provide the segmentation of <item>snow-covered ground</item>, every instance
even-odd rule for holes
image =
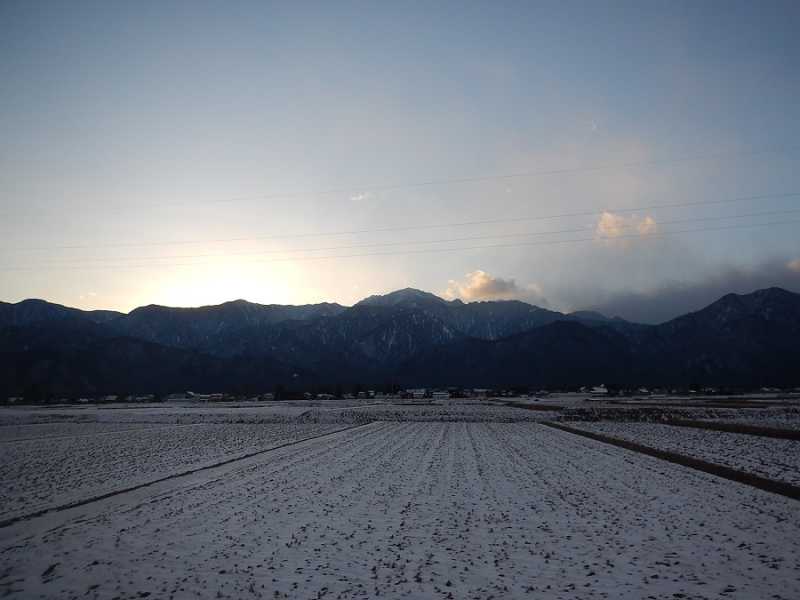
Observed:
[[[768,428],[783,429],[800,431],[800,418],[771,418],[755,419],[744,417],[742,418],[718,420],[715,422],[737,425],[744,425]]]
[[[66,423],[63,430],[73,434],[57,435],[58,425],[47,425],[48,437],[0,443],[0,520],[30,514],[40,510],[83,500],[238,456],[340,429],[340,425],[286,423],[276,424],[204,424],[161,426],[142,426],[116,431],[120,424],[87,424],[93,433],[74,434],[76,423]],[[112,428],[104,432],[103,427]]]
[[[800,504],[792,500],[578,436],[530,423],[412,423],[375,423],[312,440],[82,506],[0,528],[0,593],[21,598],[419,598],[423,599],[592,598],[800,598]]]
[[[77,422],[67,421],[65,422],[54,422],[31,424],[5,425],[0,427],[0,443],[32,439],[38,439],[71,436],[105,434],[110,434],[128,430],[164,426],[163,424],[154,423],[108,422]]]
[[[766,426],[768,422],[781,422],[787,425],[793,422],[800,423],[800,408],[792,406],[753,408],[726,408],[702,406],[693,407],[669,405],[641,405],[629,404],[607,405],[596,404],[589,406],[580,406],[566,407],[561,411],[559,421],[598,421],[663,422],[669,420],[706,420],[712,422],[737,422],[745,424]]]
[[[778,481],[800,485],[800,441],[777,439],[752,435],[648,423],[585,423],[567,423],[572,427],[635,442],[658,449],[682,454]]]
[[[716,422],[781,429],[800,430],[800,408],[792,407],[794,408],[759,410],[744,410],[738,411],[733,415],[716,420]]]
[[[151,423],[179,424],[198,423],[264,423],[289,421],[308,410],[317,409],[356,407],[375,402],[362,400],[310,400],[254,403],[203,403],[197,402],[161,403],[149,405],[133,404],[87,405],[74,405],[53,407],[41,406],[37,407],[31,406],[0,409],[0,427],[26,424],[44,424],[58,422]]]

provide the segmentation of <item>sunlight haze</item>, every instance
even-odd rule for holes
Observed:
[[[646,298],[664,289],[690,291],[715,280],[724,291],[749,292],[764,283],[800,290],[799,272],[786,266],[800,258],[798,142],[800,130],[796,3],[527,3],[444,5],[420,11],[400,5],[146,2],[126,5],[5,2],[0,8],[2,91],[0,174],[0,285],[4,302],[39,297],[81,308],[131,309],[141,304],[200,305],[240,298],[262,303],[355,302],[366,296],[409,286],[446,296],[477,271],[516,284],[502,295],[565,309],[638,310],[617,300],[621,296]],[[621,213],[620,209],[678,204],[691,205]],[[668,313],[641,311],[637,318],[657,320]],[[704,304],[685,297],[683,310]],[[529,217],[582,214],[537,220]],[[714,300],[711,289],[697,298]]]

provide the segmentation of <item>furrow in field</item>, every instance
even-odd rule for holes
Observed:
[[[74,503],[164,478],[179,473],[317,435],[342,429],[341,425],[292,424],[237,425],[206,425],[159,427],[133,431],[122,431],[112,435],[50,439],[39,439],[0,445],[0,479],[4,484],[0,492],[0,522]]]
[[[0,590],[23,597],[66,598],[149,597],[168,598],[545,598],[795,598],[799,593],[800,519],[796,502],[611,446],[530,423],[380,423],[291,446],[165,486],[79,512],[52,527],[28,530],[3,540]]]

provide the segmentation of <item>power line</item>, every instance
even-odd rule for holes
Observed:
[[[739,202],[796,197],[800,196],[800,192],[782,193],[747,196],[725,199],[659,204],[640,207],[621,207],[608,209],[544,215],[537,215],[434,224],[423,224],[341,231],[275,234],[255,236],[209,239],[179,240],[144,242],[130,242],[41,246],[17,248],[4,248],[2,252],[18,252],[104,248],[141,247],[243,242],[276,239],[323,237],[424,230],[474,226],[579,217],[596,216],[604,212],[621,213],[632,213],[658,209],[727,204]]]
[[[256,195],[232,197],[222,199],[186,202],[159,202],[146,205],[138,204],[134,206],[118,206],[114,208],[140,209],[144,206],[194,206],[206,204],[221,204],[263,200],[285,199],[371,192],[380,192],[431,187],[548,176],[587,173],[610,170],[640,168],[660,165],[677,164],[702,160],[714,160],[750,156],[757,156],[773,154],[790,154],[800,149],[792,146],[783,148],[777,147],[769,147],[735,151],[702,153],[617,163],[607,163],[578,167],[551,169],[540,169],[500,174],[465,177],[438,178],[426,180],[381,184],[370,184],[315,190],[278,192]]]
[[[206,201],[202,204],[217,203],[228,203],[259,200],[283,199],[369,192],[377,192],[472,183],[544,176],[581,173],[620,169],[626,169],[687,162],[772,154],[789,154],[799,149],[794,147],[786,148],[762,148],[751,150],[695,154],[619,163],[609,163],[579,167],[552,169],[541,169],[501,174],[466,177],[440,178],[413,182],[403,182],[388,184],[372,184],[316,190],[281,192]],[[159,203],[171,205],[195,205],[198,203],[181,202],[179,203]]]
[[[644,234],[629,234],[559,240],[546,240],[449,248],[433,248],[414,250],[364,253],[357,254],[279,258],[247,261],[247,264],[257,264],[281,262],[325,260],[380,256],[409,255],[518,247],[538,246],[599,241],[616,241],[630,239],[644,240],[688,233],[741,229],[796,224],[800,224],[800,219],[761,223],[711,227]],[[155,267],[204,267],[210,263],[184,263],[133,265],[109,265],[34,267],[12,267],[0,268],[0,271],[59,271],[108,270],[151,269]]]
[[[522,232],[415,241],[380,242],[364,244],[330,246],[310,248],[279,249],[243,252],[211,253],[172,255],[149,255],[139,256],[56,258],[47,259],[35,264],[40,265],[50,262],[63,263],[102,262],[140,260],[152,260],[156,261],[167,260],[205,258],[219,258],[307,252],[313,252],[413,245],[423,245],[509,238],[521,238],[572,233],[582,233],[588,230],[595,229],[596,225],[586,227],[536,232]],[[696,222],[746,218],[800,213],[800,208],[762,211],[740,214],[685,218],[657,221],[657,226]],[[621,229],[635,229],[638,224],[623,224]]]

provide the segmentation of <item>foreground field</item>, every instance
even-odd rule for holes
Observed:
[[[0,490],[0,521],[83,500],[229,459],[337,430],[343,426],[293,423],[267,424],[201,424],[158,426],[142,424],[126,424],[123,430],[120,424],[91,423],[86,424],[28,426],[24,435],[42,434],[38,437],[17,439],[0,444],[0,480],[4,484]],[[34,431],[41,426],[43,431]]]
[[[796,598],[800,593],[800,508],[797,502],[534,423],[414,423],[376,423],[323,437],[97,502],[0,529],[1,592],[24,598],[323,598]]]

